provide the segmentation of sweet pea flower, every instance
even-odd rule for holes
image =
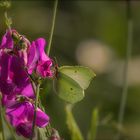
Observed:
[[[45,39],[41,38],[38,39],[32,42],[32,44],[22,35],[21,35],[15,30],[7,30],[5,34],[2,38],[2,41],[0,45],[0,93],[2,96],[2,104],[6,109],[6,115],[12,126],[15,127],[17,133],[27,138],[29,138],[32,134],[32,126],[34,115],[34,105],[33,105],[35,97],[32,85],[30,79],[29,75],[33,73],[34,72],[38,75],[42,77],[42,78],[51,77],[53,76],[53,73],[51,69],[52,63],[52,61],[45,52],[44,49],[46,43]],[[48,115],[44,113],[41,109],[37,108],[36,115],[35,125],[38,127],[44,127],[49,123],[49,119]]]
[[[23,90],[30,82],[29,78],[23,66],[22,60],[16,56],[15,55],[11,55],[3,51],[0,51],[0,91],[4,94],[8,95],[12,94],[16,92],[21,92],[21,90]]]
[[[23,88],[19,91],[14,93],[13,91],[13,94],[9,95],[3,94],[2,97],[2,105],[6,107],[13,106],[11,105],[15,104],[15,101],[16,103],[19,97],[22,97],[26,99],[34,100],[35,98],[35,97],[32,86],[30,83],[28,84]]]
[[[53,75],[53,73],[51,69],[52,64],[52,60],[49,57],[45,52],[44,50],[46,43],[45,39],[41,38],[39,38],[36,40],[31,43],[33,44],[30,44],[30,43],[27,38],[26,38],[22,35],[19,34],[16,30],[12,29],[11,31],[7,30],[5,34],[2,38],[2,43],[1,41],[0,49],[7,51],[11,50],[11,52],[15,54],[17,56],[22,60],[24,65],[27,67],[29,75],[30,74],[34,71],[40,76],[44,78],[48,77],[52,77]]]
[[[2,41],[0,45],[0,90],[2,94],[2,102],[4,106],[8,106],[13,103],[14,103],[16,96],[20,94],[21,95],[26,96],[33,99],[35,98],[35,96],[33,92],[33,89],[30,82],[29,76],[25,70],[25,66],[27,63],[27,47],[29,46],[30,42],[23,36],[19,35],[17,31],[15,30],[10,30],[12,31],[7,30],[5,34],[2,38]]]
[[[30,44],[30,43],[27,38],[26,38],[22,35],[19,34],[16,30],[12,29],[13,30],[7,30],[3,37],[2,38],[1,44],[0,45],[0,49],[3,50],[7,51],[11,52],[10,51],[16,55],[23,60],[23,61],[26,66],[27,62],[27,50]]]
[[[13,49],[14,43],[13,38],[12,40],[12,36],[9,30],[8,29],[2,38],[1,45],[0,44],[0,49],[5,49],[5,48],[9,49]]]
[[[0,91],[4,94],[10,94],[15,90],[15,86],[11,79],[10,80],[9,73],[10,75],[9,71],[10,69],[9,67],[11,59],[11,56],[4,52],[5,51],[0,51]]]
[[[52,133],[49,139],[50,140],[62,140],[59,135],[58,131],[57,130],[53,128],[52,131]]]
[[[32,127],[34,112],[34,107],[30,102],[26,101],[22,102],[20,102],[15,104],[12,106],[7,108],[6,111],[6,115],[12,126],[14,126],[16,129],[17,134],[21,135],[27,138],[30,138],[32,134]],[[41,127],[42,128],[48,125],[49,121],[49,116],[42,111],[41,109],[37,108],[36,115],[36,119],[35,124],[37,127]]]
[[[35,70],[37,73],[38,74],[42,77],[44,78],[47,77],[52,77],[53,75],[53,73],[51,69],[52,64],[52,60],[49,57],[45,52],[44,50],[46,43],[45,39],[41,38],[36,39],[38,40],[33,41],[29,49],[28,58],[28,64],[27,62],[28,72],[29,74],[33,74],[31,73]]]
[[[14,55],[10,55],[10,54],[2,50],[0,50],[0,90],[2,94],[2,105],[6,107],[7,107],[15,103],[17,95],[20,95],[25,96],[28,98],[35,99],[35,97],[31,83],[27,73],[24,68],[23,65],[22,59],[18,58],[18,56]]]

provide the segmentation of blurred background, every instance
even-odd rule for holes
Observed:
[[[123,84],[123,75],[124,63],[126,54],[127,34],[126,3],[125,1],[95,0],[59,0],[57,15],[51,53],[51,57],[56,57],[59,65],[82,65],[87,66],[93,69],[97,75],[90,85],[86,92],[85,98],[80,102],[75,105],[73,112],[76,120],[85,138],[90,126],[92,109],[99,108],[99,122],[96,140],[115,140],[115,137],[118,131],[117,123]],[[129,84],[127,101],[124,119],[124,131],[122,132],[123,136],[122,140],[140,140],[140,65],[140,1],[133,1],[132,5],[133,23],[134,27],[133,34],[133,40],[132,57],[129,64],[130,67],[128,71],[128,84]],[[12,6],[8,12],[8,14],[12,19],[13,22],[12,27],[16,29],[20,34],[24,34],[31,41],[39,37],[43,37],[47,40],[49,39],[52,17],[54,0],[12,0]],[[65,103],[55,95],[52,89],[52,81],[44,81],[42,87],[41,96],[46,107],[46,111],[51,118],[51,125],[58,130],[61,136],[66,140],[70,140],[69,133],[65,121],[65,108],[64,110]],[[3,10],[0,8],[0,37],[5,33],[4,14]]]

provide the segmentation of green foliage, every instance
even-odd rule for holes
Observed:
[[[90,130],[88,134],[88,140],[95,140],[96,136],[97,129],[98,121],[98,110],[96,109],[94,109],[92,113],[91,124]]]
[[[8,28],[10,28],[10,27],[12,23],[12,19],[7,16],[7,12],[5,12],[4,16],[5,14],[5,23]]]
[[[4,132],[3,125],[3,112],[1,102],[2,97],[0,92],[0,140],[5,140]]]
[[[1,7],[10,8],[11,6],[11,2],[9,1],[4,0],[6,1],[1,1],[0,4]]]
[[[46,140],[47,139],[46,136],[46,129],[44,128],[38,128],[38,132],[39,136],[38,135],[38,140]]]
[[[0,7],[3,7],[5,10],[4,16],[5,18],[5,22],[6,26],[10,29],[10,27],[12,23],[12,19],[7,16],[7,8],[8,10],[11,6],[11,2],[9,1],[4,0],[6,1],[1,1],[0,3]]]
[[[3,140],[3,136],[2,131],[3,131],[2,124],[2,116],[1,115],[2,115],[0,111],[0,139],[1,140]]]
[[[70,103],[75,103],[83,99],[84,97],[84,91],[89,85],[91,81],[95,76],[94,72],[90,69],[86,67],[80,66],[63,66],[58,69],[58,75],[54,83],[55,90],[60,98]]]
[[[71,106],[69,105],[67,105],[66,108],[66,116],[67,118],[66,119],[68,128],[70,132],[71,140],[84,140],[84,139],[80,131],[79,127],[78,127],[74,118],[71,110]]]

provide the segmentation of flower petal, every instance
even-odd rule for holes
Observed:
[[[24,121],[25,117],[26,113],[25,115],[26,104],[24,103],[20,104],[22,103],[18,103],[14,104],[14,105],[7,108],[6,109],[6,115],[8,119],[13,126],[17,126],[20,122]]]
[[[39,127],[46,127],[44,126],[48,125],[49,121],[50,120],[48,115],[38,108],[36,114],[37,112],[36,119],[36,125]]]
[[[31,74],[32,74],[32,73],[35,68],[37,64],[37,62],[39,58],[39,54],[36,49],[35,41],[33,41],[29,49],[28,60],[27,66],[28,68],[28,73]]]
[[[0,48],[4,49],[5,48],[12,49],[14,45],[14,43],[11,35],[9,31],[7,30],[3,37],[2,36],[2,41],[0,47]]]
[[[21,135],[27,138],[30,138],[32,134],[32,124],[30,123],[25,122],[27,123],[21,123],[17,125],[16,130],[17,134],[20,135]]]
[[[21,92],[21,95],[28,96],[26,97],[30,98],[34,99],[35,97],[33,89],[31,83],[30,83],[26,85]]]

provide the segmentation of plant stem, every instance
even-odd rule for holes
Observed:
[[[33,138],[35,126],[36,116],[36,112],[38,105],[39,97],[40,83],[37,84],[36,89],[34,85],[35,85],[33,81],[31,80],[32,85],[34,92],[36,96],[35,105],[34,118],[33,119],[32,132],[30,140],[34,139]],[[55,22],[56,18],[56,14],[57,10],[58,0],[55,0],[54,6],[52,23],[50,36],[49,41],[47,52],[48,56],[49,55],[51,47],[53,34],[54,32]]]
[[[52,41],[52,36],[53,38],[55,24],[56,18],[57,9],[58,5],[58,0],[55,0],[54,4],[53,13],[52,23],[50,35],[49,40],[47,51],[48,56],[50,53]],[[50,136],[52,132],[51,131],[51,127],[50,122],[46,129],[47,131],[48,136]],[[42,107],[42,104],[41,105]]]
[[[96,107],[92,112],[91,125],[90,132],[89,130],[88,136],[88,140],[95,140],[96,138],[97,133],[98,121],[98,110]]]
[[[123,76],[123,85],[122,96],[120,106],[118,118],[118,123],[120,128],[122,128],[123,124],[125,110],[127,97],[128,91],[128,73],[129,65],[129,61],[131,57],[132,44],[133,32],[133,23],[132,19],[131,6],[131,0],[127,0],[126,2],[127,6],[127,41],[126,56],[124,67]],[[116,140],[120,140],[121,136],[121,134],[119,131],[116,138]]]
[[[32,128],[32,132],[30,140],[32,140],[34,135],[35,124],[36,120],[36,113],[38,105],[39,98],[40,84],[38,81],[36,88],[37,89],[33,89],[36,90],[36,96],[35,103],[35,107],[33,108],[35,108],[34,112],[33,123]],[[33,86],[33,88],[34,88],[34,87]]]
[[[5,140],[4,130],[3,123],[3,112],[1,102],[1,97],[0,99],[0,140]]]
[[[57,10],[58,0],[55,0],[53,14],[53,16],[51,29],[49,41],[47,51],[48,56],[49,55],[51,47],[53,34],[54,32],[55,22],[56,18],[56,14]]]
[[[17,140],[16,139],[13,129],[5,117],[4,115],[4,121],[5,121],[7,126],[9,129],[11,133],[12,137],[13,140]]]
[[[10,33],[12,34],[11,26],[12,22],[10,18],[9,17],[8,19],[7,12],[6,10],[4,14],[5,18],[5,22]]]

